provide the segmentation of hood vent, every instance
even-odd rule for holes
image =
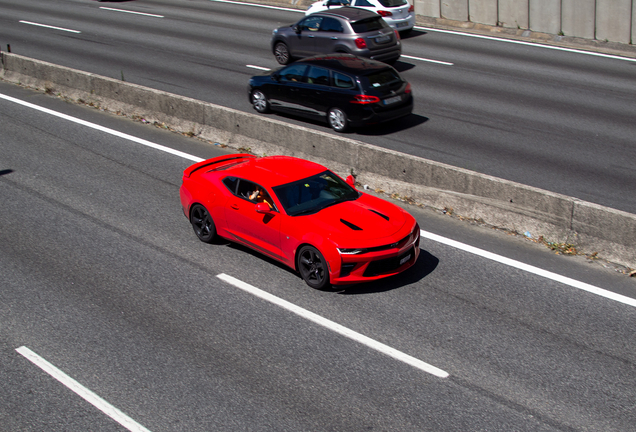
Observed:
[[[381,213],[375,210],[371,209],[368,209],[372,212],[375,213],[386,220],[389,221],[389,217],[388,216]]]
[[[341,222],[353,230],[361,230],[363,229],[359,227],[350,222],[347,221],[343,219],[340,219]]]

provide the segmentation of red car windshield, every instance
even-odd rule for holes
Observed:
[[[324,172],[298,181],[272,188],[288,215],[294,216],[315,213],[326,207],[345,201],[356,200],[361,194],[336,175],[328,170]]]

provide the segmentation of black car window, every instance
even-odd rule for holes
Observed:
[[[328,69],[323,68],[315,66],[311,66],[307,75],[307,83],[312,84],[328,86],[330,83],[330,74]]]
[[[342,74],[343,73],[334,72],[334,86],[336,87],[345,89],[346,88],[353,88],[354,86],[354,80],[350,76]]]
[[[309,65],[303,64],[294,64],[285,68],[279,72],[281,82],[304,82],[304,76],[307,69]]]
[[[351,23],[352,28],[355,33],[364,33],[379,30],[383,28],[389,27],[387,23],[383,20],[381,16],[377,15],[376,17],[367,18],[362,20]]]
[[[375,5],[366,0],[356,0],[355,2],[355,6],[360,7],[376,7]]]
[[[342,33],[344,30],[342,25],[340,21],[334,18],[329,17],[325,17],[322,21],[320,28],[321,31],[332,32],[338,32]]]
[[[248,200],[255,203],[259,203],[264,202],[268,204],[270,208],[277,211],[277,209],[273,201],[270,196],[265,189],[261,186],[253,182],[247,180],[241,179],[234,179],[239,180],[238,184],[238,188],[235,194],[240,197]]]
[[[387,68],[370,74],[366,76],[369,86],[373,88],[377,88],[385,86],[389,86],[396,83],[401,83],[402,79],[399,75],[395,70],[391,68]]]
[[[223,182],[228,189],[229,189],[231,193],[236,194],[237,190],[238,178],[234,177],[226,177],[223,181]]]
[[[317,16],[310,16],[300,22],[299,24],[299,28],[303,31],[316,31],[319,29],[321,21],[323,20],[323,17]]]
[[[325,172],[291,183],[279,186],[273,188],[274,192],[278,198],[286,212],[292,216],[315,213],[329,206],[337,204],[344,201],[355,200],[361,195],[358,192],[339,177],[330,171]]]
[[[380,3],[385,7],[393,7],[407,5],[407,0],[379,0]]]

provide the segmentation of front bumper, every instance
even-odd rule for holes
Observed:
[[[416,263],[420,253],[419,243],[420,241],[420,232],[418,225],[404,240],[399,242],[399,246],[389,249],[357,255],[352,255],[340,254],[341,261],[340,266],[330,275],[331,285],[343,285],[367,282],[381,279],[401,273],[411,267]]]

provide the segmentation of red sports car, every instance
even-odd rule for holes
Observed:
[[[198,239],[209,244],[217,236],[242,244],[280,261],[298,272],[309,286],[318,289],[325,289],[333,285],[351,284],[375,280],[399,273],[414,265],[419,255],[420,229],[415,219],[403,209],[382,199],[357,191],[353,177],[349,176],[346,181],[323,166],[309,161],[287,156],[258,157],[247,154],[235,154],[209,159],[193,165],[184,171],[180,197],[184,213],[191,223]]]

